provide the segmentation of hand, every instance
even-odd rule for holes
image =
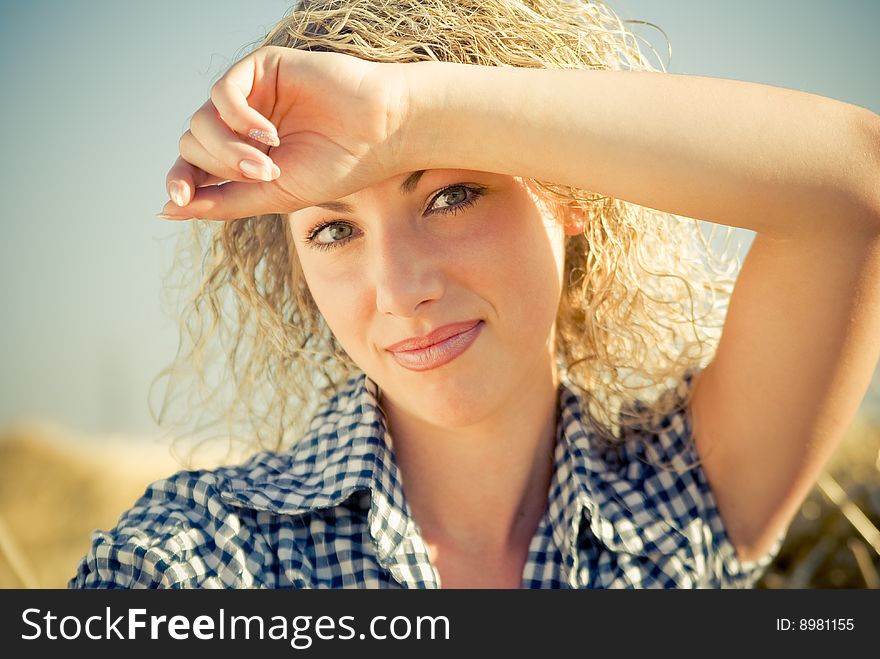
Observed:
[[[345,196],[406,171],[397,145],[407,143],[401,134],[406,103],[400,65],[371,62],[340,53],[303,51],[280,47],[262,47],[232,66],[212,87],[210,99],[193,115],[190,128],[180,139],[180,155],[165,179],[170,198],[178,203],[167,203],[161,212],[167,219],[234,219],[268,213],[287,213]],[[251,169],[243,161],[255,163]]]

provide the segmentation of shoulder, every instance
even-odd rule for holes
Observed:
[[[592,501],[592,530],[601,542],[616,554],[616,575],[634,587],[749,588],[758,580],[780,549],[784,535],[780,536],[771,550],[756,560],[741,561],[720,515],[694,441],[688,403],[697,370],[691,369],[678,384],[662,394],[655,408],[659,410],[644,426],[634,425],[626,428],[618,445],[590,451],[595,483]],[[637,411],[648,407],[637,401],[631,405]]]
[[[151,484],[130,509],[124,512],[113,529],[93,533],[88,553],[81,560],[68,588],[243,588],[309,585],[308,576],[315,564],[314,532],[321,523],[332,523],[334,510],[351,526],[351,515],[360,515],[361,499],[345,507],[352,495],[366,487],[365,460],[350,460],[354,447],[366,451],[362,443],[352,444],[364,417],[360,405],[363,378],[354,376],[315,414],[305,435],[287,452],[260,452],[243,463],[211,470],[181,471]],[[285,570],[279,569],[279,543],[284,546]]]
[[[254,538],[242,523],[240,511],[226,502],[222,494],[227,479],[234,474],[237,468],[225,468],[220,470],[182,471],[152,483],[130,509],[123,513],[115,527],[107,531],[98,530],[93,533],[89,551],[78,564],[76,574],[68,583],[68,588],[147,588],[248,587],[255,586],[253,576],[244,564],[244,556],[254,549]]]

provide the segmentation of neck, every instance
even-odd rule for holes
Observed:
[[[527,546],[543,514],[552,475],[556,428],[558,374],[552,361],[538,378],[533,374],[514,389],[515,397],[505,401],[503,407],[473,425],[451,429],[439,427],[387,404],[386,416],[407,501],[429,550],[440,547],[460,555],[501,556],[520,554]]]

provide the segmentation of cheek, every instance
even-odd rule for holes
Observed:
[[[495,308],[504,329],[505,342],[522,349],[528,346],[543,345],[555,320],[562,288],[561,260],[562,234],[557,231],[544,228],[541,215],[531,214],[518,216],[506,215],[504,221],[468,246],[461,246],[458,255],[461,273],[468,273],[465,285],[489,302]]]
[[[553,227],[545,227],[542,216],[533,214],[526,217],[503,233],[505,243],[499,247],[500,254],[496,263],[504,272],[505,285],[511,289],[525,307],[535,310],[548,308],[554,311],[561,293],[562,267],[562,234]]]
[[[363,304],[364,294],[358,287],[364,279],[354,277],[340,270],[335,273],[333,268],[300,260],[300,262],[307,286],[318,309],[333,333],[343,344],[347,343],[347,334],[358,334],[358,320],[362,312],[359,306]]]

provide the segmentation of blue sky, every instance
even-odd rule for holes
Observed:
[[[24,417],[47,418],[85,432],[154,433],[146,402],[149,382],[176,353],[177,327],[160,309],[161,278],[171,260],[177,226],[153,217],[165,201],[164,176],[177,154],[177,142],[190,116],[205,100],[213,81],[247,45],[259,38],[289,7],[287,0],[155,0],[149,4],[101,0],[75,2],[36,0],[29,2],[0,1],[0,79],[4,100],[0,108],[0,203],[4,204],[0,245],[0,427]],[[839,99],[880,112],[880,39],[880,3],[871,0],[830,2],[813,1],[629,0],[611,4],[624,18],[652,21],[664,29],[672,44],[671,72],[732,78],[794,88]],[[666,62],[665,44],[657,31],[641,25],[636,31],[654,44]]]

